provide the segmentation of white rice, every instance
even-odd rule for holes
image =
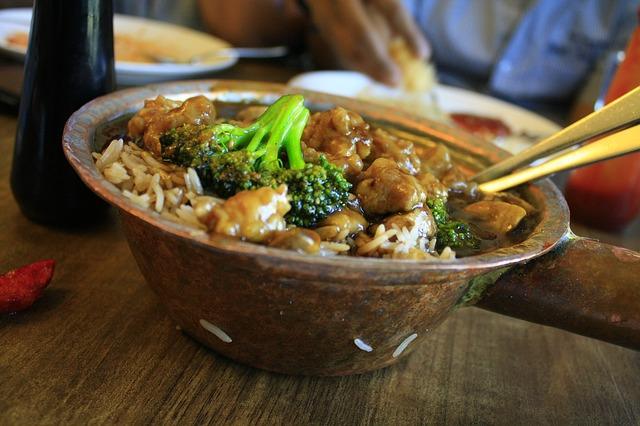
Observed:
[[[349,244],[332,242],[330,241],[321,241],[320,246],[320,250],[319,254],[322,256],[331,256],[339,254],[346,254],[351,250],[351,246]]]
[[[439,255],[435,249],[436,238],[429,238],[423,234],[418,223],[410,228],[404,227],[400,228],[394,224],[391,229],[387,229],[383,223],[377,226],[371,239],[358,247],[356,253],[361,256],[368,256],[388,258],[412,258],[406,255],[412,250],[418,250],[427,256],[422,260],[454,260],[456,256],[454,251],[447,246]]]
[[[160,185],[160,175],[156,173],[151,180],[151,188],[156,198],[154,206],[156,212],[160,213],[164,206],[164,202],[165,198],[164,193]]]
[[[118,160],[123,149],[123,139],[113,140],[104,152],[103,152],[101,156],[97,158],[96,166],[101,172],[107,166],[113,163]]]
[[[366,255],[376,250],[383,245],[389,241],[389,239],[397,234],[396,229],[386,230],[384,225],[381,224],[377,227],[374,235],[372,240],[366,243],[358,248],[357,254],[362,255]]]
[[[218,198],[203,195],[203,187],[195,170],[191,168],[187,169],[171,164],[161,162],[150,153],[131,143],[125,144],[122,139],[112,141],[102,154],[94,152],[97,167],[108,181],[120,189],[123,195],[140,207],[152,209],[161,216],[174,222],[190,227],[195,235],[202,235],[207,228],[204,220],[215,204],[224,201]]]
[[[199,177],[196,172],[193,168],[188,168],[187,170],[187,174],[189,178],[189,181],[192,186],[193,192],[194,192],[199,195],[202,195],[204,191],[200,181]]]
[[[118,162],[114,162],[105,167],[102,171],[106,178],[111,182],[115,184],[119,184],[126,181],[130,179],[130,177],[126,169],[122,163]]]

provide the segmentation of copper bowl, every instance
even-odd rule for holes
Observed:
[[[640,254],[575,237],[570,233],[568,208],[558,189],[548,179],[525,188],[526,196],[541,212],[539,223],[524,242],[486,254],[444,262],[424,262],[347,257],[316,257],[247,243],[217,235],[193,238],[187,230],[129,202],[95,167],[90,153],[98,149],[96,133],[101,126],[140,108],[144,100],[162,94],[176,99],[202,93],[216,100],[226,102],[271,103],[283,93],[302,93],[311,109],[325,109],[337,104],[360,113],[369,121],[395,129],[418,139],[425,137],[447,145],[464,169],[479,169],[508,155],[498,148],[452,128],[388,108],[345,98],[262,83],[213,80],[164,84],[120,91],[94,100],[73,114],[65,128],[62,145],[69,161],[83,181],[100,196],[119,209],[126,238],[145,279],[180,327],[200,342],[227,357],[258,368],[292,374],[321,375],[347,375],[377,369],[397,362],[456,308],[477,302],[479,306],[631,347],[640,348]]]

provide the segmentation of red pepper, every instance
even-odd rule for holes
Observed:
[[[640,209],[640,154],[633,154],[578,169],[571,174],[565,192],[566,198],[571,210],[572,219],[596,228],[613,231],[621,229],[634,219]],[[626,49],[625,58],[620,65],[606,94],[605,100],[607,104],[640,85],[640,27],[637,27]]]
[[[0,314],[17,312],[28,308],[40,297],[44,289],[49,283],[53,275],[55,262],[52,260],[43,260],[9,271],[0,277]]]

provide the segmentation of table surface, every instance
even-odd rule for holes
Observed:
[[[67,423],[146,423],[325,424],[329,423],[388,424],[445,423],[640,424],[640,353],[474,308],[464,308],[445,321],[408,359],[393,367],[360,376],[325,378],[284,376],[245,367],[213,353],[177,330],[138,271],[113,211],[108,221],[91,229],[70,231],[41,227],[23,218],[11,195],[8,180],[16,118],[0,115],[0,271],[43,258],[56,258],[56,275],[43,297],[28,311],[0,319],[0,424]],[[222,76],[284,81],[292,74],[288,69],[239,65]],[[636,232],[616,237],[599,235],[638,249]]]

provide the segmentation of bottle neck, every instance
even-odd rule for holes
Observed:
[[[114,89],[113,16],[112,0],[35,0],[29,46],[25,67],[27,73],[33,70],[36,80],[31,83],[36,84],[47,79],[55,78],[56,82],[50,82],[51,87],[57,87],[61,97],[70,97],[69,103],[77,103],[76,108],[90,100]]]

